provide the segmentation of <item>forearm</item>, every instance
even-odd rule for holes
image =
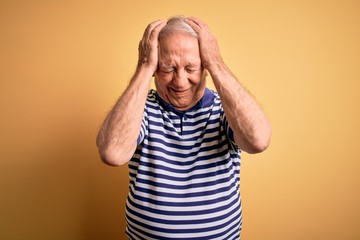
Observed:
[[[235,141],[241,149],[249,153],[256,153],[265,150],[269,145],[271,134],[271,126],[266,116],[257,102],[250,94],[238,81],[222,61],[210,67],[209,71],[213,79],[214,84],[221,98],[225,114],[231,127],[234,132]]]
[[[101,158],[106,163],[110,165],[120,165],[128,161],[133,154],[136,148],[136,141],[140,131],[142,118],[146,100],[153,71],[146,68],[139,68],[131,80],[130,84],[109,113],[103,123],[97,137],[97,144]]]

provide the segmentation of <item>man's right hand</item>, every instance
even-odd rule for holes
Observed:
[[[138,65],[137,67],[139,68],[143,66],[149,67],[154,74],[156,70],[158,65],[158,39],[159,33],[163,27],[167,24],[167,20],[158,20],[153,22],[148,25],[139,44],[139,49],[138,47],[139,54]]]

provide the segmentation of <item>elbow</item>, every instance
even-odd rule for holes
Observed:
[[[133,154],[133,152],[123,150],[127,148],[122,148],[118,146],[111,146],[108,144],[104,144],[101,140],[97,139],[96,145],[97,145],[99,155],[101,160],[106,164],[110,166],[120,166],[128,162],[131,158]]]
[[[120,152],[122,151],[115,151],[111,149],[100,149],[99,147],[99,155],[102,161],[103,162],[108,165],[110,166],[114,166],[115,167],[123,165],[128,162],[131,158],[131,156],[126,155],[122,153]]]
[[[269,147],[271,139],[272,130],[270,126],[269,126],[265,129],[264,129],[255,136],[253,138],[250,144],[248,144],[248,148],[247,149],[243,149],[248,153],[253,154],[255,154],[263,152]]]
[[[263,152],[269,147],[270,143],[270,139],[266,139],[268,140],[259,140],[255,143],[253,143],[251,147],[247,152],[251,154],[255,154]]]
[[[133,154],[135,150],[135,148],[133,149],[134,151],[125,151],[125,149],[129,149],[132,150],[130,148],[122,147],[109,143],[108,143],[101,137],[103,136],[99,134],[96,139],[96,147],[97,145],[99,155],[102,162],[110,166],[119,166],[123,165],[129,161],[132,157]]]

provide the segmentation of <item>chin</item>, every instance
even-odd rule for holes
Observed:
[[[179,103],[175,104],[172,104],[176,109],[181,111],[185,111],[191,108],[196,104],[193,103]]]

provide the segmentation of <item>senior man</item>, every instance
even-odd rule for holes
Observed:
[[[257,103],[237,80],[227,67],[221,57],[217,41],[205,23],[197,18],[173,17],[168,20],[158,20],[148,25],[139,44],[139,57],[136,71],[127,88],[105,119],[97,138],[97,144],[101,158],[107,164],[116,166],[129,162],[129,192],[126,204],[126,234],[129,239],[239,239],[242,226],[242,212],[240,192],[240,152],[257,153],[264,151],[269,145],[271,130],[269,121]],[[216,91],[206,88],[206,74],[211,75]],[[151,81],[154,75],[156,90],[149,90]]]

